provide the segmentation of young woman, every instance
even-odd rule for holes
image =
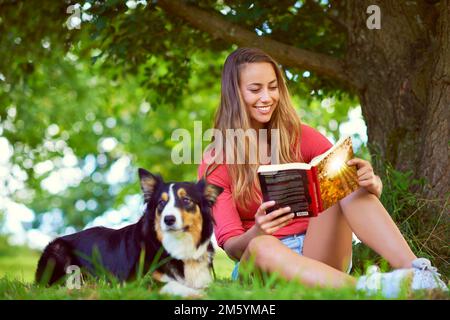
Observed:
[[[234,261],[244,261],[253,256],[257,268],[266,272],[277,272],[286,279],[296,279],[306,285],[339,287],[353,285],[370,292],[377,291],[381,286],[386,296],[393,297],[398,294],[401,282],[408,278],[413,289],[439,288],[448,290],[428,260],[416,257],[379,199],[382,191],[382,181],[374,172],[370,163],[362,159],[354,158],[347,164],[357,166],[360,188],[315,218],[294,218],[288,207],[279,209],[268,214],[264,211],[275,204],[271,201],[263,203],[256,172],[259,164],[248,162],[243,164],[223,163],[217,159],[226,160],[226,142],[222,150],[217,148],[205,153],[203,161],[199,168],[199,177],[206,176],[208,181],[225,189],[212,209],[216,223],[215,234],[218,243]],[[332,145],[326,138],[313,128],[301,123],[292,104],[285,80],[275,61],[261,50],[250,48],[240,48],[229,55],[224,66],[222,76],[221,102],[215,118],[215,128],[222,132],[225,138],[227,129],[265,129],[269,130],[278,129],[279,139],[276,151],[280,163],[297,162],[308,162],[314,157],[328,150]],[[396,271],[388,273],[381,273],[374,269],[366,276],[356,279],[348,274],[351,267],[352,247],[352,231],[363,242],[387,260]],[[249,148],[233,150],[234,154],[242,151],[248,158]],[[250,143],[261,143],[258,138],[250,139]],[[238,262],[232,276],[237,278]],[[269,137],[266,147],[271,150]]]

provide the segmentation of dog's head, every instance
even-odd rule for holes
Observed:
[[[213,231],[213,225],[212,208],[217,198],[224,189],[208,183],[203,179],[196,183],[186,182],[174,182],[166,183],[160,176],[156,176],[143,169],[139,169],[139,174],[141,187],[144,194],[144,198],[147,205],[145,219],[150,223],[149,227],[154,229],[157,239],[161,242],[168,253],[175,258],[180,259],[190,259],[195,258],[204,253],[210,241]]]

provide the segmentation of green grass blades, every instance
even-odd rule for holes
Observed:
[[[80,289],[70,289],[62,281],[61,286],[41,287],[34,284],[34,274],[40,254],[23,247],[4,246],[0,256],[0,299],[16,300],[27,299],[52,300],[74,300],[78,299],[97,300],[132,300],[179,299],[177,297],[158,294],[162,284],[158,283],[151,278],[151,271],[144,275],[143,268],[144,251],[141,256],[141,262],[138,267],[136,280],[128,283],[121,283],[111,279],[106,275],[100,278],[86,277]],[[323,300],[384,299],[381,295],[366,296],[352,288],[337,289],[325,288],[308,288],[295,281],[286,281],[281,279],[275,274],[269,275],[256,272],[251,263],[240,268],[240,281],[230,281],[230,276],[234,266],[234,262],[228,258],[223,250],[217,248],[214,260],[214,264],[217,276],[216,280],[211,283],[203,299],[210,300],[240,300],[244,299],[257,300],[314,300],[319,299]],[[432,293],[419,292],[411,296],[405,291],[399,299],[450,299],[448,294],[438,292]],[[162,261],[159,254],[150,266],[150,270],[155,270]],[[363,274],[365,270],[353,270],[352,275]],[[101,257],[95,257],[97,261],[101,260]],[[366,259],[365,264],[370,264]]]
[[[6,300],[96,300],[148,300],[179,299],[180,297],[160,295],[159,290],[160,285],[155,283],[144,285],[140,281],[118,284],[113,284],[104,280],[86,281],[80,289],[68,289],[64,286],[55,286],[48,288],[43,288],[36,285],[2,277],[0,281],[0,300]],[[240,281],[218,280],[212,283],[208,289],[203,299],[208,300],[368,300],[383,300],[384,298],[379,294],[371,296],[367,296],[353,288],[334,289],[330,288],[308,288],[295,281],[285,281],[269,277],[268,282],[260,282],[257,278],[253,278],[253,283],[245,283]],[[449,299],[448,294],[419,292],[412,295],[404,294],[398,299]]]

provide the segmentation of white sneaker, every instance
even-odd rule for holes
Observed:
[[[430,261],[424,258],[418,258],[412,262],[412,268],[395,270],[387,273],[381,273],[377,266],[370,266],[367,271],[365,276],[361,276],[358,280],[356,287],[359,290],[364,291],[370,295],[380,293],[387,298],[397,298],[403,290],[407,291],[439,289],[444,291],[448,291],[448,289],[444,282],[440,278],[440,274],[438,273],[436,268],[432,267]]]
[[[429,260],[425,258],[418,258],[412,262],[412,266],[414,270],[414,275],[411,287],[412,290],[435,289],[440,289],[444,291],[448,291],[447,285],[441,280],[440,275],[435,267],[431,266],[431,264]]]
[[[399,269],[386,273],[382,273],[377,266],[370,266],[367,270],[366,275],[359,278],[357,284],[356,289],[366,292],[369,295],[374,295],[378,293],[387,298],[395,298],[399,296],[402,289],[407,288],[413,277],[414,273],[413,269]]]

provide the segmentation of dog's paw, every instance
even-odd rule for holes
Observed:
[[[172,281],[164,285],[160,291],[161,294],[164,294],[180,296],[184,298],[199,298],[203,297],[203,292],[200,290],[191,288],[177,282],[173,281]]]

